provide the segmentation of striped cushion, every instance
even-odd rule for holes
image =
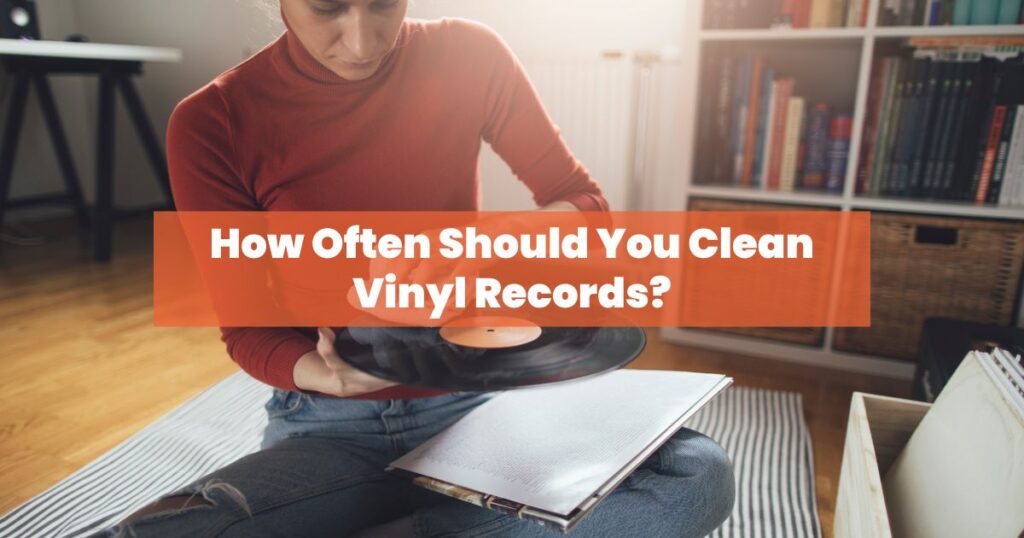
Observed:
[[[0,537],[83,536],[112,524],[158,497],[257,449],[267,420],[261,406],[269,397],[270,389],[242,374],[235,374],[171,412],[63,481],[0,518]],[[814,494],[810,444],[799,394],[732,387],[691,420],[688,426],[717,439],[733,458],[736,467],[738,500],[733,514],[714,537],[820,537]]]

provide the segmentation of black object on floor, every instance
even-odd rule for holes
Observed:
[[[989,351],[996,346],[1017,354],[1024,353],[1024,329],[998,326],[966,321],[938,318],[930,318],[924,321],[919,361],[916,369],[913,387],[913,397],[919,401],[933,402],[969,351]]]

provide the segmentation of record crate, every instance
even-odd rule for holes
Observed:
[[[712,332],[722,333],[808,346],[822,346],[824,338],[824,328],[777,328],[743,327],[741,328],[728,328],[700,329]],[[692,198],[689,203],[689,211],[791,211],[826,210],[826,208],[790,205],[720,200],[707,198]]]
[[[837,328],[833,347],[837,350],[913,361],[917,359],[922,328],[925,318],[938,317],[1006,326],[1014,322],[1016,302],[1020,291],[1022,266],[1024,262],[1024,222],[874,212],[872,216],[871,328]]]

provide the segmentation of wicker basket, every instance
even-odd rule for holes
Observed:
[[[819,347],[823,344],[824,332],[823,328],[745,328],[725,328],[705,329],[711,332],[718,332],[808,346]],[[691,198],[689,204],[689,210],[694,211],[788,211],[811,210],[824,210],[828,208],[732,201],[703,198]]]
[[[1014,309],[1019,290],[1024,259],[1024,223],[883,213],[872,213],[872,327],[864,329],[837,329],[833,348],[839,350],[916,361],[923,322],[927,317],[941,317],[1009,326],[1014,320]]]

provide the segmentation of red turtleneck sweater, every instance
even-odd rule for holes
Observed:
[[[405,21],[395,46],[374,76],[362,81],[346,81],[319,64],[290,31],[245,62],[223,74],[179,104],[171,117],[166,145],[176,208],[185,211],[265,210],[299,211],[424,210],[479,210],[478,156],[482,141],[487,141],[531,190],[538,206],[566,200],[582,210],[607,210],[607,205],[598,186],[567,148],[514,55],[493,31],[473,22],[448,19],[437,21]],[[229,355],[250,375],[272,386],[294,391],[293,368],[300,356],[315,349],[316,329],[294,328],[223,328],[222,333]],[[367,399],[399,399],[435,395],[439,392],[400,386],[362,396]]]

